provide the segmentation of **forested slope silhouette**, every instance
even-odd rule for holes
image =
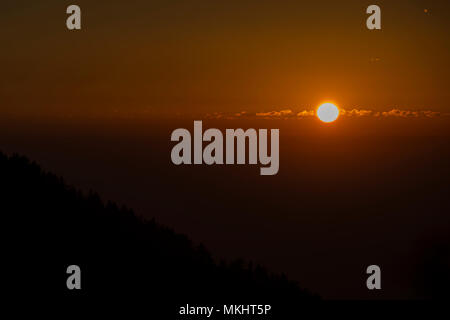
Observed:
[[[25,294],[37,291],[46,295],[70,297],[74,295],[93,298],[109,296],[149,298],[147,302],[155,304],[169,301],[173,303],[186,303],[197,301],[216,303],[252,301],[258,303],[270,303],[276,301],[293,302],[318,298],[283,276],[270,273],[263,267],[239,260],[227,263],[214,261],[203,245],[196,246],[187,237],[157,223],[140,218],[130,209],[108,202],[104,203],[96,193],[85,194],[73,187],[67,185],[62,178],[42,170],[40,166],[24,157],[17,155],[8,156],[0,152],[0,186],[2,217],[8,222],[5,226],[7,238],[7,264],[10,272],[9,277],[17,294]],[[71,264],[79,265],[82,273],[82,289],[75,292],[66,288],[66,268]]]

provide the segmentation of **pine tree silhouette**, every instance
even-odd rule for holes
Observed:
[[[197,301],[216,303],[245,303],[249,301],[261,303],[273,303],[278,300],[286,303],[316,300],[317,296],[313,295],[282,275],[271,274],[261,266],[239,260],[228,263],[223,261],[216,263],[203,245],[195,246],[187,237],[158,224],[155,220],[146,220],[138,217],[127,207],[119,207],[113,202],[103,202],[95,191],[86,194],[66,184],[63,179],[42,170],[40,166],[24,157],[16,155],[10,156],[0,153],[0,187],[2,215],[7,222],[4,226],[6,237],[7,257],[4,261],[8,268],[8,279],[11,284],[11,290],[20,295],[35,294],[69,298],[75,295],[92,298],[103,297],[139,297],[154,305],[187,303]],[[82,271],[82,290],[68,290],[66,286],[66,268],[73,264],[79,265]]]

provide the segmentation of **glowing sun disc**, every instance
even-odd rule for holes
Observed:
[[[322,121],[328,123],[335,121],[338,118],[339,114],[339,110],[334,104],[330,103],[325,103],[321,105],[320,105],[318,109],[317,110],[317,117]]]

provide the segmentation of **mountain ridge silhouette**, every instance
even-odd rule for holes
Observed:
[[[218,303],[250,301],[254,303],[296,302],[318,300],[318,296],[302,288],[283,274],[269,273],[264,267],[242,260],[215,262],[203,244],[194,245],[189,238],[157,223],[154,219],[148,220],[139,217],[129,208],[119,206],[112,201],[103,202],[98,194],[91,191],[86,194],[75,188],[66,184],[62,178],[45,171],[36,163],[16,154],[9,156],[0,151],[0,191],[4,217],[8,217],[7,237],[10,241],[7,250],[9,273],[13,291],[20,295],[33,294],[66,297],[77,296],[91,298],[110,296],[129,298],[144,298],[156,305],[169,302],[175,305],[196,301]],[[73,263],[81,268],[81,290],[68,290],[66,286],[66,268]]]

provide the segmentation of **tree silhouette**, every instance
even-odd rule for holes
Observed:
[[[144,297],[154,305],[191,303],[195,301],[214,303],[272,303],[276,302],[295,303],[318,298],[283,276],[270,273],[261,266],[239,260],[228,263],[221,261],[217,264],[203,245],[195,246],[187,237],[158,224],[154,219],[146,220],[136,216],[130,208],[117,206],[114,202],[103,203],[98,194],[91,192],[86,194],[66,184],[63,179],[42,170],[40,166],[24,157],[16,155],[8,156],[0,152],[0,187],[2,214],[5,223],[7,255],[8,279],[12,285],[11,290],[20,295],[31,293],[70,298],[77,295],[83,297]],[[82,290],[69,291],[66,287],[66,268],[72,264],[79,265],[82,271]]]

